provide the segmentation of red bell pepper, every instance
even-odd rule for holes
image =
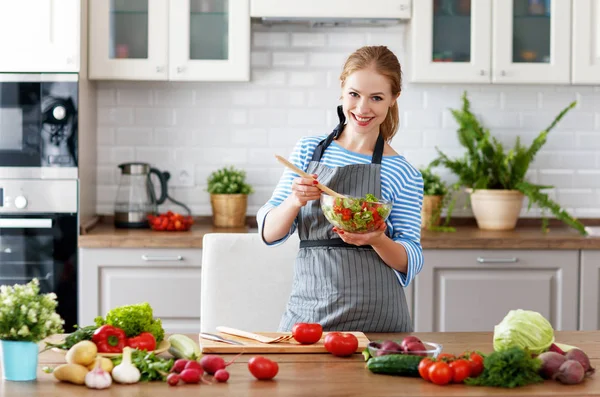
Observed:
[[[155,338],[152,333],[148,332],[143,332],[138,335],[127,339],[126,344],[128,346],[140,350],[153,351],[156,347],[156,342]]]
[[[92,340],[97,346],[98,352],[103,353],[121,353],[126,345],[127,338],[125,333],[122,329],[106,324],[97,329],[92,336]]]

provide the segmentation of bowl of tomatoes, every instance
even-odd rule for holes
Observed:
[[[441,353],[443,346],[440,344],[422,341],[418,338],[414,336],[407,336],[401,341],[388,340],[378,341],[373,341],[368,344],[367,348],[370,354],[375,357],[392,354],[416,355],[425,357],[436,358]]]
[[[161,214],[153,215],[148,215],[147,218],[151,229],[157,231],[189,231],[194,222],[193,218],[188,215],[184,215],[170,211]]]
[[[350,233],[368,233],[376,230],[386,221],[390,214],[392,209],[392,202],[378,198],[371,194],[368,194],[364,197],[345,197],[343,198],[322,194],[320,200],[321,208],[326,219],[337,228]]]

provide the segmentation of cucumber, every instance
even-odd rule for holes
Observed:
[[[172,334],[168,339],[168,341],[171,345],[168,350],[170,354],[177,358],[181,358],[189,360],[198,360],[202,355],[199,346],[190,338],[185,335],[179,334]]]
[[[393,375],[414,377],[418,377],[419,373],[418,368],[419,364],[424,357],[422,356],[403,354],[391,354],[387,355],[370,358],[367,363],[367,367],[372,373]]]

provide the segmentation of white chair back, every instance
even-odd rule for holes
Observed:
[[[299,239],[296,233],[280,246],[270,247],[263,243],[258,233],[212,233],[204,235],[203,242],[200,328],[202,332],[215,332],[217,326],[222,325],[255,332],[273,332],[277,330],[291,292],[294,262],[299,249]]]

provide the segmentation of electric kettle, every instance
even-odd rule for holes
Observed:
[[[115,205],[114,209],[115,211],[114,223],[116,228],[145,228],[150,227],[146,216],[156,214],[158,210],[158,205],[163,203],[168,197],[168,191],[167,182],[171,175],[167,172],[162,172],[146,163],[136,162],[118,164],[121,171],[121,177],[118,187]],[[151,178],[152,174],[156,175],[160,182],[160,196],[156,198],[154,187]]]

